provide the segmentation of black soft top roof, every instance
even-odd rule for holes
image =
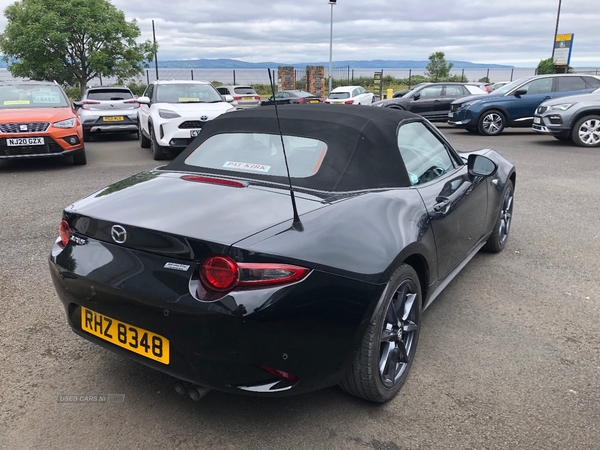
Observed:
[[[400,121],[408,119],[424,120],[421,117],[409,112],[377,107],[320,104],[322,105],[285,105],[278,107],[282,134],[287,135],[305,137],[321,140],[327,144],[328,149],[319,171],[313,176],[306,178],[291,178],[294,186],[330,192],[342,192],[368,189],[410,186],[397,144],[397,132]],[[274,107],[268,106],[226,113],[206,123],[198,137],[164,169],[171,170],[222,174],[228,176],[234,175],[230,171],[185,165],[186,157],[206,140],[217,134],[242,132],[249,133],[280,134]],[[243,178],[255,179],[287,184],[287,178],[260,174],[242,173]]]

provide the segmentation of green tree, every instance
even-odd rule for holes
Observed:
[[[64,85],[79,86],[83,95],[88,81],[99,76],[115,77],[123,81],[138,75],[153,57],[156,47],[149,40],[142,43],[135,42],[141,33],[135,20],[127,22],[124,14],[107,0],[22,0],[9,5],[3,13],[8,20],[4,33],[0,34],[0,49],[12,75],[39,80],[55,80]]]
[[[433,79],[435,81],[442,80],[448,77],[451,69],[453,67],[453,63],[446,63],[444,52],[440,52],[442,51],[433,53],[429,57],[430,63],[426,67],[426,75]]]
[[[565,73],[565,66],[555,66],[552,57],[545,59],[541,60],[536,69],[536,74],[538,75],[560,73]],[[567,70],[568,74],[573,72],[573,68],[568,65]]]

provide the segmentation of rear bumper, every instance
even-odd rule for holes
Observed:
[[[338,384],[354,359],[354,351],[366,325],[365,320],[375,303],[370,301],[374,293],[380,294],[378,286],[370,286],[315,271],[300,283],[285,287],[233,292],[216,302],[198,301],[192,293],[194,284],[186,274],[158,273],[165,262],[150,262],[153,258],[140,252],[129,250],[132,266],[116,271],[108,265],[94,270],[85,276],[77,273],[77,252],[68,250],[72,243],[63,251],[55,244],[50,261],[51,276],[58,295],[65,309],[68,322],[75,333],[107,349],[174,377],[196,384],[224,391],[257,395],[282,396],[303,393]],[[122,348],[88,333],[81,328],[81,306],[114,319],[159,334],[170,341],[170,363],[166,365]],[[278,378],[260,367],[266,367],[291,374],[299,379],[292,382]],[[105,251],[117,246],[101,243]],[[145,290],[133,288],[144,283]]]
[[[138,131],[138,126],[137,115],[131,116],[124,115],[122,120],[117,122],[111,121],[105,121],[103,117],[86,117],[82,115],[81,119],[82,121],[83,131],[91,133],[99,133],[134,132]]]

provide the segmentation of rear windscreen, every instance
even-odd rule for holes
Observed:
[[[126,90],[95,90],[89,92],[87,96],[88,99],[101,101],[103,100],[107,101],[114,100],[112,101],[132,99],[133,97],[132,93]]]
[[[245,95],[250,95],[254,96],[257,95],[254,89],[249,87],[235,87],[234,90],[236,94]]]
[[[249,133],[225,133],[215,135],[207,139],[186,158],[185,164],[192,166],[236,172],[259,174],[267,176],[287,176],[280,135]],[[327,150],[327,146],[324,142],[310,138],[290,136],[283,136],[290,172],[291,178],[305,178],[317,174]]]
[[[328,98],[333,99],[345,99],[350,98],[350,93],[346,92],[331,92],[333,93],[329,94]]]

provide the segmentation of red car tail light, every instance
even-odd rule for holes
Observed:
[[[258,95],[257,95],[253,97],[255,98],[253,99],[257,100],[261,100],[261,97]]]
[[[236,101],[242,100],[242,96],[233,96],[233,99]]]
[[[217,291],[226,291],[232,289],[238,281],[239,274],[237,264],[230,258],[222,256],[212,256],[201,265],[199,274],[201,279],[206,286]]]
[[[220,292],[229,291],[237,287],[243,288],[262,287],[292,283],[303,279],[309,274],[310,269],[286,264],[266,263],[238,263],[229,257],[218,255],[214,255],[205,260],[200,266],[199,271],[200,278],[205,287]]]
[[[139,108],[140,106],[140,104],[136,101],[138,100],[133,99],[132,100],[128,100],[124,101],[124,104],[134,104],[134,108]]]
[[[189,175],[185,175],[180,178],[187,181],[209,183],[216,184],[233,187],[242,188],[247,187],[247,185],[241,182],[230,180],[210,177]]]
[[[309,100],[305,98],[301,98],[297,101],[300,103],[309,103]]]
[[[81,108],[84,109],[89,109],[89,105],[97,105],[102,104],[98,101],[86,100],[87,101],[83,101],[82,104]]]
[[[343,103],[350,105],[354,103],[354,100],[348,100]]]
[[[281,379],[286,380],[293,382],[296,382],[300,379],[296,376],[283,371],[266,366],[260,366],[261,369],[276,377]]]
[[[65,246],[68,244],[71,236],[71,230],[69,225],[67,221],[66,220],[62,220],[59,225],[59,233],[62,245]]]

